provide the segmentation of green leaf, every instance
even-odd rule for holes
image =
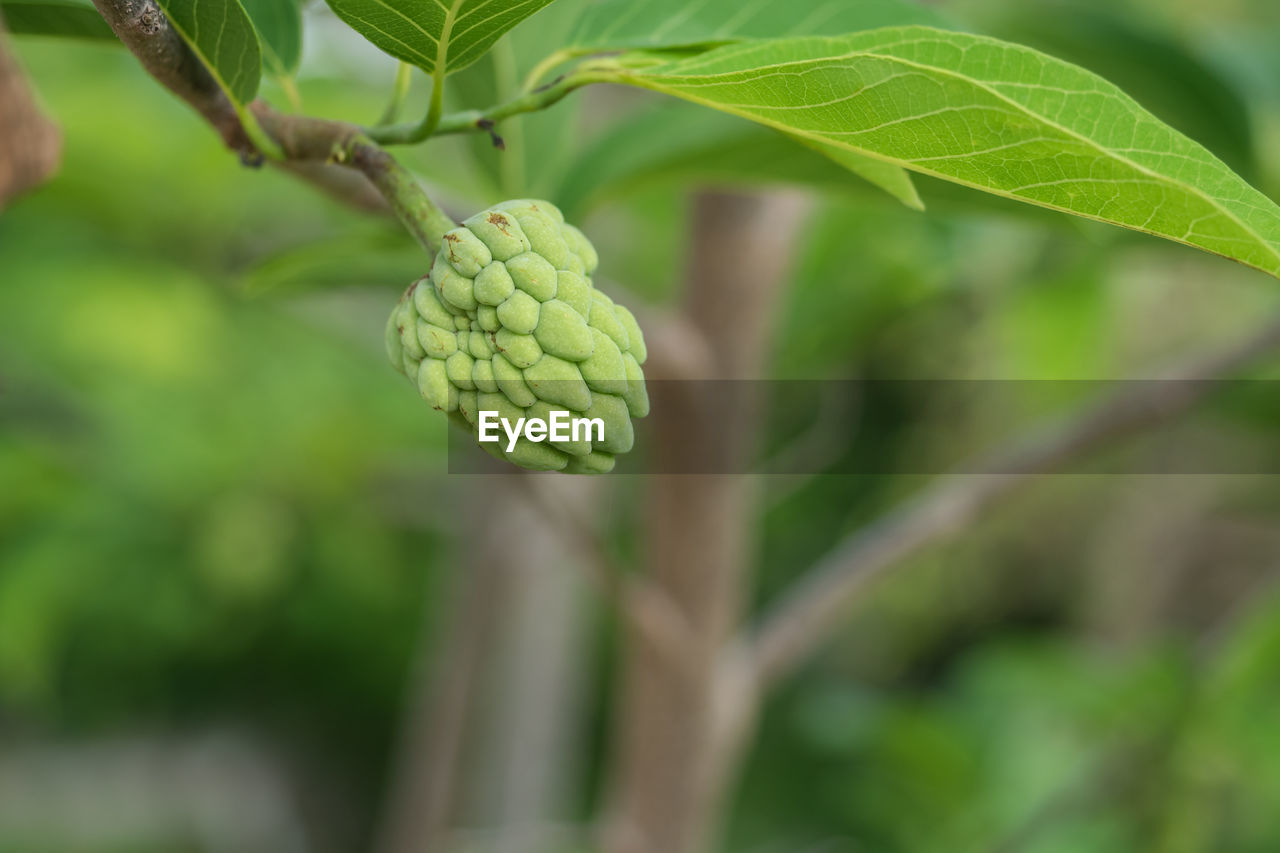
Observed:
[[[946,19],[938,12],[908,0],[791,0],[782,3],[775,0],[598,0],[588,7],[569,42],[572,50],[656,48],[722,44],[735,40],[851,32],[897,25],[920,24],[946,27]]]
[[[414,64],[430,74],[440,65],[449,73],[462,69],[482,57],[502,35],[554,0],[327,0],[334,13],[379,48],[396,58]]]
[[[91,3],[86,0],[0,0],[0,10],[3,14],[5,24],[11,33],[26,35],[50,35],[94,39],[115,40],[115,35]]]
[[[297,72],[301,57],[301,34],[302,26],[299,2],[295,0],[240,0],[258,32],[264,67],[275,77],[293,77]]]
[[[238,109],[242,108],[256,96],[261,74],[261,57],[257,35],[248,15],[238,0],[157,0],[174,28],[207,68]]]
[[[920,206],[907,173],[898,167],[788,135],[741,119],[676,101],[665,101],[627,117],[593,139],[591,145],[575,158],[561,185],[550,194],[571,219],[580,219],[588,209],[601,201],[658,183],[724,183],[754,185],[799,184],[835,192],[856,192],[865,187],[838,158],[844,156],[891,170],[888,177],[877,183],[909,206]],[[894,173],[902,176],[904,184],[894,183]]]
[[[847,150],[1006,197],[1149,233],[1209,251],[1280,277],[1280,207],[1250,186],[1201,146],[1166,125],[1108,82],[1085,70],[1029,49],[992,39],[922,27],[902,27],[831,38],[783,39],[732,45],[665,64],[616,72],[616,81],[663,92]]]

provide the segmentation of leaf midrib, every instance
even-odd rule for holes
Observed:
[[[465,0],[454,0],[446,12],[440,36],[437,42],[437,52],[435,68],[433,70],[437,86],[439,86],[447,71],[447,59],[453,27],[459,11]]]
[[[1199,197],[1236,224],[1280,262],[1280,251],[1213,196],[1188,183],[1183,183],[1146,167],[1047,117],[1039,114],[982,81],[947,69],[873,51],[860,50],[822,60],[808,59],[783,62],[760,66],[751,71],[762,71],[843,59],[866,58],[879,58],[908,67],[944,75],[974,86],[1013,107],[1020,112],[1087,145],[1105,156],[1169,185],[1177,187]],[[911,161],[888,157],[807,131],[796,130],[779,123],[760,118],[758,114],[751,113],[752,120],[760,120],[773,126],[853,150],[871,157],[915,169],[934,176],[1014,199],[1042,205],[1051,209],[1064,210],[1103,222],[1113,221],[1030,199],[1015,194],[966,181],[960,181],[947,174],[920,168]],[[744,75],[744,71],[710,74],[668,75],[665,79],[703,79]],[[1147,233],[1167,238],[1171,236],[1134,226],[1125,226]],[[914,40],[904,40],[880,46],[887,47],[914,43]],[[1174,241],[1199,248],[1205,248],[1184,239],[1173,237]],[[696,99],[701,103],[714,107],[716,103],[705,99]],[[748,113],[731,110],[745,118]],[[1131,102],[1134,108],[1144,110],[1135,102]],[[1001,47],[998,43],[986,42]],[[652,77],[663,76],[655,73]]]

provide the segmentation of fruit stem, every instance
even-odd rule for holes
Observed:
[[[440,249],[445,233],[457,227],[455,222],[432,201],[413,174],[372,141],[358,136],[352,154],[353,165],[361,169],[387,201],[399,219],[423,248],[433,255]]]
[[[432,201],[414,175],[387,152],[362,133],[356,133],[334,144],[330,158],[331,162],[357,169],[363,173],[384,198],[399,220],[421,246],[433,256],[441,247],[445,234],[458,225]]]

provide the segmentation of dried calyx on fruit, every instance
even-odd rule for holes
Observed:
[[[524,468],[600,474],[612,470],[615,455],[629,451],[635,439],[630,418],[647,415],[649,405],[641,367],[646,355],[642,333],[632,314],[591,285],[599,257],[586,237],[547,201],[515,200],[482,211],[447,233],[429,274],[409,287],[392,313],[387,326],[387,353],[393,365],[415,383],[425,401],[477,435],[480,412],[494,412],[514,425],[520,417],[550,422],[554,411],[603,422],[603,434],[578,432],[578,440],[536,442],[522,436],[508,452],[508,441],[481,443],[483,449]]]

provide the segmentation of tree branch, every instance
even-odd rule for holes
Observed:
[[[279,114],[262,101],[255,101],[251,108],[260,125],[280,146],[287,161],[334,163],[359,170],[382,195],[405,226],[429,253],[438,251],[444,233],[455,227],[455,223],[432,203],[414,176],[388,153],[371,140],[355,125],[311,117]]]
[[[455,224],[433,204],[411,174],[353,124],[278,113],[263,101],[256,101],[249,107],[264,132],[282,148],[286,168],[307,163],[306,178],[314,183],[331,183],[330,191],[350,195],[349,182],[328,181],[317,167],[332,164],[358,170],[371,182],[414,237],[429,252],[437,251],[443,234]],[[137,57],[149,74],[191,106],[219,133],[227,147],[239,153],[245,163],[261,163],[261,156],[246,133],[232,104],[204,67],[169,24],[155,0],[94,0],[95,5],[124,45]]]
[[[94,0],[94,4],[116,35],[135,56],[151,76],[199,112],[218,133],[228,147],[246,156],[256,153],[241,125],[232,105],[207,70],[172,28],[155,0]]]
[[[720,701],[739,672],[724,661],[725,644],[733,638],[745,593],[757,496],[753,482],[743,477],[661,475],[649,478],[644,579],[674,606],[689,630],[682,657],[695,678],[680,678],[635,631],[625,644],[614,730],[614,757],[606,792],[600,849],[614,853],[688,853],[711,848],[737,759],[731,722]],[[691,249],[680,325],[686,354],[669,366],[687,379],[741,379],[759,375],[777,314],[777,302],[796,240],[811,207],[806,197],[788,193],[762,195],[704,192],[695,196]],[[722,427],[726,422],[752,424],[757,402],[752,382],[731,383],[732,394],[712,405],[690,390],[696,382],[667,383],[661,402],[655,402],[648,429],[658,468],[690,453],[739,460],[752,450],[752,430],[736,430],[728,443]]]
[[[993,473],[942,480],[907,504],[847,538],[807,572],[788,594],[765,614],[753,634],[738,642],[753,661],[755,689],[760,693],[795,669],[840,623],[846,611],[869,582],[916,553],[958,531],[1030,481],[1059,469],[1071,460],[1183,414],[1213,390],[1216,381],[1227,377],[1264,355],[1280,348],[1280,321],[1275,320],[1234,345],[1190,365],[1166,372],[1163,378],[1109,397],[1088,411],[1031,436],[983,466],[973,469]]]

